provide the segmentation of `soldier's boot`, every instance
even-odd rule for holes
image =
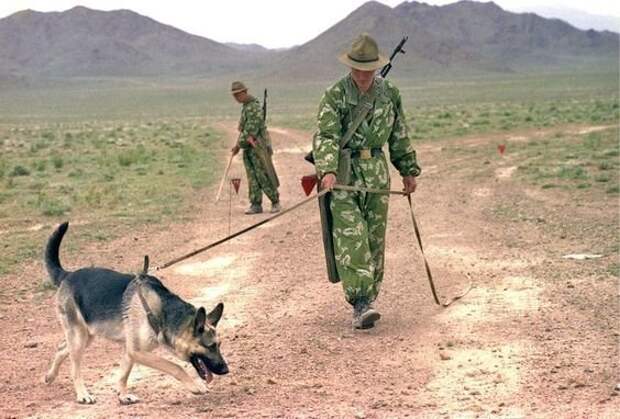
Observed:
[[[353,317],[352,326],[357,329],[368,329],[374,327],[375,322],[379,320],[381,316],[379,312],[366,302],[359,302],[354,305],[354,310]]]
[[[277,213],[281,211],[281,206],[279,202],[276,202],[271,204],[271,213]]]
[[[246,215],[258,214],[263,212],[262,206],[257,204],[252,204],[245,212]]]

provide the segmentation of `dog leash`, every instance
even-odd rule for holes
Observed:
[[[142,306],[147,316],[147,321],[160,341],[159,337],[161,332],[161,340],[166,343],[170,343],[161,326],[161,321],[155,315],[150,308],[143,294],[142,289],[144,283],[149,269],[149,258],[147,254],[144,258],[144,266],[142,272],[134,276],[133,280],[136,284],[137,293]]]
[[[401,191],[369,188],[336,184],[333,189],[354,192],[360,192],[382,194],[407,196],[412,222],[418,245],[422,255],[428,280],[430,285],[433,297],[436,304],[446,307],[465,296],[472,288],[471,278],[466,274],[471,281],[465,291],[441,303],[438,297],[429,264],[425,255],[417,222],[414,213],[411,195]],[[156,271],[164,269],[198,254],[215,247],[252,230],[273,220],[295,210],[329,192],[331,190],[325,189],[272,216],[203,247],[184,255],[169,261],[155,268]],[[139,293],[144,305],[145,303],[141,294]],[[145,309],[149,308],[145,304]]]
[[[155,270],[162,270],[205,251],[211,249],[232,239],[250,231],[275,219],[295,210],[300,207],[329,192],[329,190],[324,190],[301,201],[293,206],[282,211],[272,216],[250,226],[236,232],[212,243],[187,254],[174,259],[156,267]]]
[[[446,307],[465,296],[472,288],[472,282],[468,273],[465,274],[470,281],[468,287],[461,293],[442,303],[441,304],[436,292],[430,267],[424,252],[421,237],[415,216],[412,203],[411,195],[407,193],[407,197],[411,215],[412,222],[419,247],[421,253],[424,261],[425,269],[435,303],[444,307]]]
[[[461,293],[442,303],[439,299],[435,287],[431,270],[424,251],[421,236],[414,212],[411,195],[402,191],[384,190],[351,186],[338,185],[337,189],[349,191],[355,191],[372,193],[383,194],[402,195],[407,197],[410,210],[411,218],[416,238],[424,263],[426,273],[435,303],[444,307],[446,307],[465,296],[472,288],[471,278],[467,272],[466,275],[470,281],[468,287]]]

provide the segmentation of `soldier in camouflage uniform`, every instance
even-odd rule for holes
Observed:
[[[247,88],[242,82],[236,81],[232,83],[231,91],[236,101],[243,104],[238,129],[240,133],[236,144],[232,150],[234,156],[243,148],[243,159],[248,181],[250,207],[244,214],[255,214],[262,213],[262,197],[263,191],[271,201],[271,213],[280,212],[279,195],[277,189],[279,185],[276,173],[271,162],[272,146],[262,114],[262,108],[258,100],[247,93]]]
[[[373,107],[356,130],[346,147],[351,150],[350,185],[366,188],[389,189],[390,179],[387,161],[382,149],[387,142],[390,160],[402,176],[405,193],[413,193],[416,188],[416,178],[421,171],[409,138],[399,90],[390,82],[375,76],[376,71],[390,61],[379,54],[376,42],[366,34],[362,34],[353,43],[350,51],[338,58],[351,69],[351,73],[326,90],[321,100],[318,115],[318,128],[313,141],[313,154],[322,189],[332,189],[337,182],[336,174],[338,169],[339,144],[353,118],[351,114],[356,105],[367,94],[374,96]],[[371,305],[378,295],[384,272],[384,253],[389,195],[336,190],[332,192],[330,208],[333,222],[332,232],[337,272],[342,282],[346,301],[353,306],[353,327],[361,329],[373,327],[381,315]]]

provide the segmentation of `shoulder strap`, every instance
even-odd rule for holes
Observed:
[[[359,126],[367,115],[369,111],[373,108],[373,103],[375,99],[377,90],[379,89],[379,85],[377,83],[369,94],[363,96],[359,103],[356,106],[353,111],[353,114],[357,116],[355,118],[351,123],[348,128],[345,134],[342,138],[340,142],[340,150],[342,150],[348,143]]]

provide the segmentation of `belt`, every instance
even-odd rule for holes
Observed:
[[[351,149],[351,157],[354,158],[361,158],[359,159],[366,160],[372,158],[370,157],[375,157],[379,156],[383,154],[383,152],[381,148],[373,148],[371,149],[365,148],[361,149]]]

